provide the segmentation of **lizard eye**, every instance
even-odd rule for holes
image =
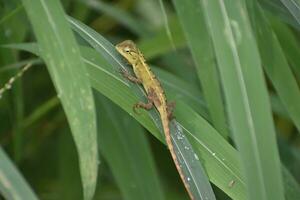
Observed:
[[[128,53],[130,52],[130,49],[127,47],[126,48],[125,46],[124,51]]]

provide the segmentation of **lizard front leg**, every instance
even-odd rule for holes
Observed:
[[[125,70],[124,69],[120,69],[120,73],[121,73],[123,77],[130,81],[134,83],[141,84],[142,82],[142,80],[130,74]]]

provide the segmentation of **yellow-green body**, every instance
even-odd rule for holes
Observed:
[[[152,102],[160,113],[166,141],[168,147],[170,151],[175,164],[177,169],[184,184],[192,200],[193,196],[189,189],[189,186],[185,180],[184,175],[180,166],[174,150],[173,144],[171,138],[169,126],[169,116],[167,103],[165,94],[163,89],[159,81],[155,76],[148,65],[146,63],[143,55],[136,46],[131,40],[127,40],[115,46],[117,50],[122,56],[126,58],[128,62],[132,65],[136,78],[130,78],[132,79],[136,79],[135,82],[141,83],[146,91],[148,96],[148,100]]]
[[[168,115],[166,98],[163,90],[160,83],[153,73],[150,68],[146,63],[144,58],[142,54],[133,42],[129,40],[127,40],[117,45],[116,48],[120,53],[120,54],[124,56],[132,66],[134,72],[136,76],[141,82],[143,86],[147,93],[148,94],[152,92],[154,97],[153,102],[155,106],[159,112],[161,116],[162,122],[164,127],[164,131],[166,132],[165,127],[165,125],[168,130],[169,128],[169,122]]]

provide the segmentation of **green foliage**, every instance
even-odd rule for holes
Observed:
[[[0,97],[0,194],[6,199],[189,199],[166,147],[159,116],[156,110],[133,112],[132,107],[137,101],[146,101],[145,94],[142,88],[124,79],[119,72],[120,68],[133,72],[112,45],[127,39],[135,40],[165,90],[168,100],[177,102],[174,112],[175,119],[171,124],[171,134],[182,169],[195,199],[284,199],[295,200],[300,199],[299,151],[300,135],[299,44],[299,0],[254,1],[212,1],[208,0],[172,1],[147,0],[87,1],[70,1],[66,0],[40,1],[18,0],[8,1],[0,0],[0,46],[0,89],[28,63],[33,65]]]

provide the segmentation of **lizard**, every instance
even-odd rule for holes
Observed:
[[[172,114],[170,107],[173,107],[167,103],[166,96],[160,82],[156,77],[147,64],[143,55],[132,40],[126,40],[114,46],[116,49],[132,66],[135,76],[131,75],[127,72],[121,69],[122,75],[130,81],[138,84],[142,84],[147,94],[148,103],[140,102],[136,103],[133,107],[134,111],[138,108],[143,108],[148,110],[155,106],[159,113],[161,119],[166,142],[178,172],[191,199],[194,199],[192,194],[186,181],[178,160],[174,150],[174,147],[171,138],[169,125]]]

